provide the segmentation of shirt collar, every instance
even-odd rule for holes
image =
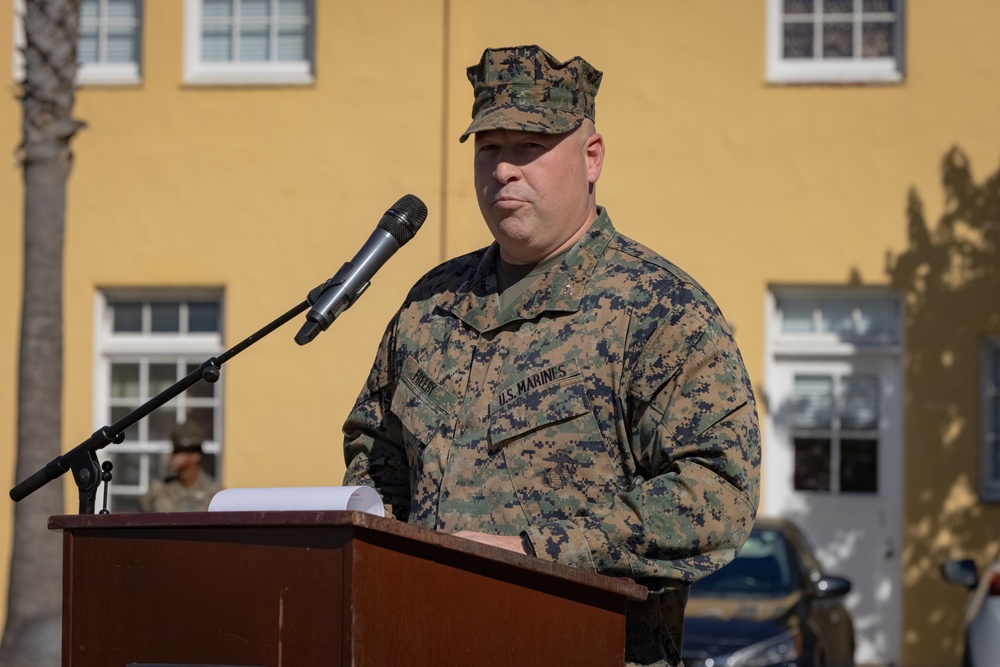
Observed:
[[[496,241],[487,248],[475,268],[455,292],[451,303],[441,303],[442,307],[482,334],[514,321],[531,320],[545,313],[571,313],[579,310],[588,282],[604,251],[616,232],[604,208],[598,206],[598,217],[579,241],[563,255],[563,259],[535,281],[530,290],[522,295],[505,314],[500,314],[495,267],[500,249]]]

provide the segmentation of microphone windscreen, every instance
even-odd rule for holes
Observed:
[[[391,208],[387,210],[378,224],[378,228],[388,232],[401,246],[410,240],[416,233],[427,217],[427,207],[418,197],[408,194],[399,199]]]

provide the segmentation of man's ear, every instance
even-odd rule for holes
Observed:
[[[605,152],[605,146],[602,135],[595,132],[587,137],[584,148],[588,174],[588,182],[593,185],[598,181],[602,169]]]

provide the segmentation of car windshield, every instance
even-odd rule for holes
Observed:
[[[691,597],[719,597],[772,596],[784,595],[794,591],[792,571],[787,542],[779,531],[765,529],[753,531],[742,549],[732,562],[718,571],[691,585],[690,593]]]

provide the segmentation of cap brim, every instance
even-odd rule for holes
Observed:
[[[562,134],[576,129],[584,121],[584,116],[560,110],[554,110],[539,106],[527,109],[510,104],[492,107],[480,113],[461,136],[459,140],[463,142],[471,135],[478,132],[501,129],[548,134]]]

